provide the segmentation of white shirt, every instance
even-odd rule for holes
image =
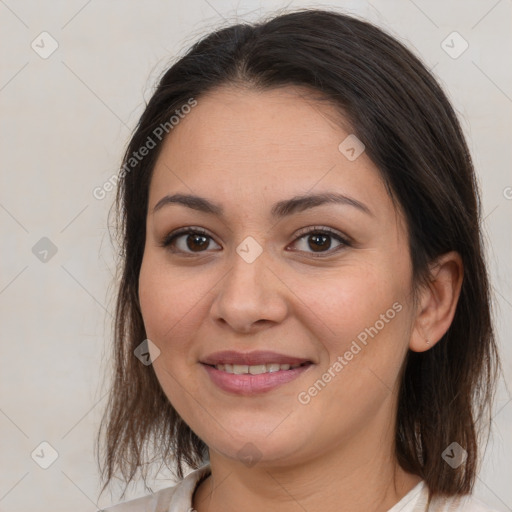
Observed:
[[[193,512],[192,503],[193,494],[200,481],[211,473],[209,464],[207,464],[188,474],[184,479],[174,486],[163,489],[150,495],[135,499],[104,509],[99,512]],[[429,512],[496,512],[472,496],[468,495],[463,497],[451,498],[433,498]],[[425,512],[428,495],[428,489],[423,479],[387,512]]]

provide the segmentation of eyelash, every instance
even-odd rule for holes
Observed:
[[[314,226],[300,231],[293,243],[294,243],[301,239],[314,234],[328,235],[332,237],[342,244],[336,248],[318,253],[310,252],[311,255],[316,258],[320,258],[325,257],[337,252],[345,247],[352,246],[348,239],[343,237],[337,232],[329,228],[317,226]],[[192,253],[170,249],[171,244],[178,238],[183,235],[194,235],[196,234],[205,236],[211,239],[213,239],[204,229],[195,227],[193,228],[183,228],[169,234],[165,237],[159,245],[162,247],[167,248],[173,252],[180,252],[189,256],[193,256],[207,251],[200,251],[196,253]],[[306,252],[304,251],[296,251],[299,252]]]

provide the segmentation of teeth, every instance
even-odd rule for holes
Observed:
[[[270,373],[278,371],[282,371],[296,368],[302,365],[301,364],[293,365],[287,364],[283,364],[272,363],[268,364],[255,365],[219,364],[214,366],[218,370],[233,374],[247,374],[256,375],[266,373]]]
[[[266,372],[267,371],[266,366],[265,364],[261,365],[257,365],[251,366],[249,368],[249,373],[253,375],[261,374]]]
[[[249,367],[248,365],[235,365],[237,364],[233,365],[233,373],[236,374],[241,374],[248,373]]]

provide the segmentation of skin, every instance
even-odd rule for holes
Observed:
[[[197,512],[277,510],[281,511],[387,511],[421,480],[399,468],[394,453],[395,416],[400,371],[408,350],[426,351],[440,339],[452,321],[462,279],[462,264],[457,253],[444,254],[433,266],[430,284],[420,289],[417,303],[412,300],[413,281],[407,231],[403,216],[393,205],[376,167],[364,152],[354,161],[349,161],[337,147],[351,132],[336,123],[336,110],[296,87],[259,91],[226,85],[198,99],[198,105],[175,127],[163,145],[150,186],[145,250],[139,280],[139,298],[147,335],[162,351],[152,364],[163,390],[182,418],[209,447],[212,475],[199,485],[192,503]],[[260,395],[242,396],[228,393],[213,385],[199,360],[216,351],[230,349],[242,351],[269,350],[310,359],[314,364],[296,379]],[[403,307],[306,405],[297,400],[298,393],[309,389],[348,349],[359,334],[378,320],[397,302]],[[297,195],[336,191],[367,205],[370,215],[350,205],[326,204],[274,220],[269,213],[274,203]],[[224,207],[224,218],[172,203],[152,212],[162,196],[178,193],[200,195]],[[202,227],[210,237],[197,243],[185,234],[175,241],[175,252],[160,245],[165,236],[181,227]],[[298,232],[305,227],[318,234],[316,227],[329,228],[350,239],[350,245],[341,245],[333,236],[318,249],[311,237]],[[248,264],[235,249],[250,235],[262,248],[259,258]],[[252,449],[256,463],[248,466],[238,452]]]

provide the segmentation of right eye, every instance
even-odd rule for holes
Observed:
[[[205,252],[205,251],[209,246],[213,239],[206,231],[201,228],[183,228],[167,235],[160,244],[160,246],[168,248],[172,253],[180,253],[188,255]]]

